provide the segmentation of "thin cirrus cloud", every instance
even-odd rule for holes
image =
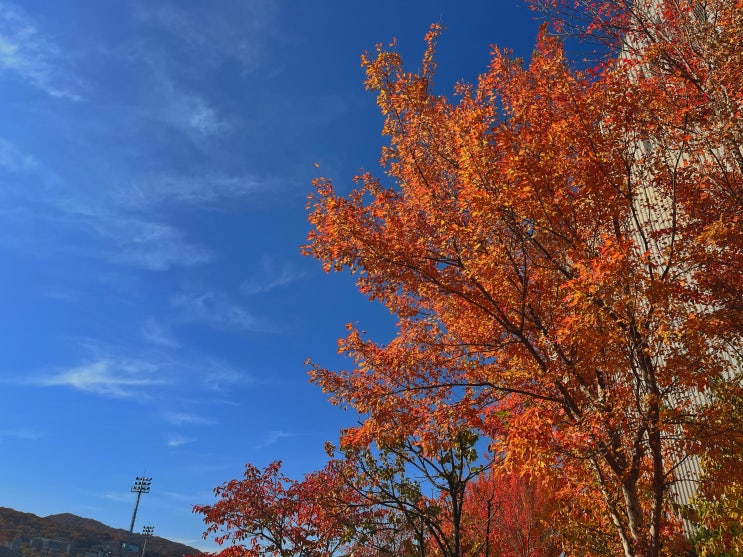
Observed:
[[[100,359],[91,363],[61,371],[57,373],[38,377],[31,380],[32,384],[47,387],[67,387],[92,394],[116,398],[128,398],[136,395],[144,389],[163,384],[164,381],[154,376],[158,368],[154,365],[147,362],[132,360]]]
[[[47,253],[47,251],[30,249],[28,243],[34,239],[48,237],[46,241],[55,242],[57,237],[66,239],[66,243],[60,245],[60,249],[72,256],[93,259],[119,266],[152,271],[163,271],[178,267],[192,267],[206,264],[214,260],[211,250],[201,244],[189,241],[181,230],[169,224],[123,214],[108,208],[88,210],[70,206],[80,200],[69,199],[48,210],[34,210],[30,207],[21,207],[11,216],[18,221],[18,226],[28,228],[32,222],[36,226],[34,234],[25,234],[6,244],[10,249],[24,249],[29,253]]]
[[[283,439],[293,437],[295,436],[295,434],[288,432],[280,430],[272,430],[265,433],[262,442],[255,447],[258,449],[262,449],[273,445]]]
[[[197,244],[190,243],[185,240],[181,231],[167,224],[126,217],[106,221],[100,220],[94,224],[100,235],[106,237],[112,242],[107,258],[113,263],[150,270],[166,270],[175,266],[184,266],[188,267],[208,263],[213,258],[207,249]]]
[[[108,491],[110,492],[105,492],[100,495],[103,499],[120,503],[124,503],[124,502],[128,504],[131,500],[131,492],[112,492]]]
[[[212,361],[205,363],[202,367],[201,379],[204,386],[212,391],[221,391],[226,390],[236,385],[243,385],[255,383],[255,378],[250,374],[219,362]],[[229,404],[229,400],[223,402]]]
[[[217,329],[224,330],[259,332],[265,332],[270,329],[267,323],[255,316],[239,304],[223,294],[208,290],[203,292],[188,291],[171,297],[171,305],[178,310],[186,321],[202,323]]]
[[[295,266],[288,262],[281,263],[269,258],[263,258],[259,271],[253,276],[245,280],[242,284],[240,288],[241,293],[245,295],[251,295],[269,292],[277,288],[289,285],[305,277],[305,273],[295,268]]]
[[[27,172],[32,170],[38,166],[36,159],[32,156],[21,152],[14,144],[4,139],[0,138],[0,167],[17,174]]]
[[[174,435],[168,437],[166,441],[167,446],[173,448],[177,448],[187,444],[192,443],[197,440],[195,438],[182,436],[178,435]]]
[[[82,100],[81,95],[75,91],[76,87],[70,77],[72,74],[66,66],[66,60],[59,48],[47,37],[40,32],[30,17],[19,8],[8,4],[1,4],[0,9],[0,70],[14,74],[22,80],[52,96],[77,101]]]
[[[121,180],[111,189],[111,202],[118,207],[135,210],[149,210],[167,204],[177,203],[202,207],[206,204],[216,204],[229,201],[243,199],[267,189],[266,184],[251,176],[235,176],[212,173],[190,176],[163,173]]]
[[[177,88],[171,81],[165,81],[161,86],[161,102],[155,113],[155,117],[165,123],[170,125],[184,133],[198,138],[218,136],[230,130],[231,126],[226,119],[222,118],[217,110],[205,97],[194,92],[187,91]]]
[[[143,323],[141,330],[142,337],[150,344],[166,348],[179,348],[180,344],[170,329],[161,324],[154,319],[150,318]]]
[[[198,55],[198,63],[208,65],[217,64],[226,59],[236,60],[244,72],[252,71],[261,65],[267,42],[274,31],[278,4],[275,0],[251,0],[250,2],[228,1],[220,3],[220,10],[215,10],[205,4],[201,7],[195,6],[187,12],[178,6],[176,2],[140,3],[136,8],[135,15],[143,24],[166,32],[181,43],[182,49]]]
[[[199,415],[183,412],[178,412],[173,411],[169,412],[166,412],[163,416],[167,422],[177,426],[188,425],[212,425],[216,422],[212,420]]]
[[[140,269],[160,271],[176,267],[191,267],[212,262],[212,252],[202,245],[187,240],[181,230],[171,225],[131,211],[126,211],[107,200],[89,198],[84,193],[72,191],[50,195],[42,201],[46,204],[45,210],[27,208],[23,214],[36,223],[41,230],[69,232],[84,232],[83,241],[65,247],[75,256],[81,255],[107,261],[114,264]]]
[[[248,174],[243,176],[212,173],[190,175],[162,174],[119,180],[98,199],[89,199],[84,192],[73,192],[67,197],[51,196],[46,200],[53,208],[56,223],[89,230],[105,243],[105,252],[102,257],[113,263],[150,270],[165,270],[175,267],[192,267],[209,263],[214,259],[211,250],[199,243],[189,241],[182,230],[160,220],[156,212],[163,208],[178,205],[216,210],[230,202],[247,199],[267,189],[268,184]],[[0,140],[0,167],[3,163],[3,145]],[[38,220],[43,217],[37,212],[29,216]]]
[[[41,435],[36,431],[32,429],[22,428],[18,429],[4,429],[0,430],[0,442],[5,438],[19,439],[24,440],[34,441],[40,439]]]

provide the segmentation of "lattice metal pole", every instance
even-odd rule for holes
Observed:
[[[143,528],[142,535],[144,536],[144,540],[143,544],[141,557],[145,557],[146,545],[149,538],[153,536],[154,528],[153,526],[144,526]]]
[[[131,489],[131,491],[137,494],[135,505],[129,530],[130,538],[133,532],[137,511],[141,496],[144,493],[149,493],[150,491],[151,482],[152,478],[142,477],[136,477],[134,484]]]
[[[151,477],[136,477],[133,485],[130,491],[137,494],[135,505],[130,525],[128,538],[126,542],[123,544],[121,552],[121,557],[126,557],[126,553],[128,552],[128,545],[132,544],[134,526],[137,512],[142,493],[149,493],[152,479]]]

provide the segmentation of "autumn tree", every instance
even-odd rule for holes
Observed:
[[[721,376],[712,377],[709,386],[693,403],[706,406],[707,419],[692,426],[695,435],[707,439],[700,460],[701,476],[695,479],[699,489],[695,501],[700,514],[691,513],[696,524],[700,526],[698,552],[705,555],[717,550],[735,552],[741,548],[740,512],[743,507],[743,454],[742,448],[743,428],[740,336],[743,319],[740,281],[743,274],[743,230],[740,223],[743,210],[743,80],[740,72],[743,67],[743,3],[724,1],[665,1],[659,0],[596,2],[581,0],[533,2],[534,7],[550,14],[558,32],[603,44],[606,63],[623,65],[637,84],[655,93],[654,109],[643,116],[652,120],[654,142],[648,144],[648,151],[676,158],[692,176],[689,188],[678,188],[687,220],[686,233],[697,246],[697,263],[686,279],[687,295],[705,315],[705,332],[723,337],[729,364]]]
[[[308,474],[301,480],[290,479],[281,473],[278,461],[261,470],[249,464],[242,479],[228,482],[214,490],[219,499],[214,505],[199,505],[193,510],[202,515],[208,526],[205,536],[216,534],[216,543],[228,546],[218,554],[223,557],[249,555],[378,557],[382,555],[401,557],[521,556],[556,557],[563,546],[550,522],[556,509],[566,503],[556,487],[523,475],[513,475],[500,467],[501,460],[477,453],[478,436],[470,429],[442,430],[439,442],[434,445],[423,445],[420,439],[412,437],[368,444],[360,438],[361,432],[353,428],[344,431],[340,449],[327,445],[331,458],[323,469]]]
[[[464,549],[470,542],[463,536],[464,504],[468,483],[488,467],[480,461],[475,446],[477,435],[467,430],[459,430],[435,449],[425,448],[410,437],[392,444],[373,447],[345,442],[341,452],[328,447],[333,457],[323,469],[308,474],[300,481],[283,476],[278,460],[262,470],[248,463],[243,479],[226,482],[214,491],[219,499],[214,505],[199,505],[193,510],[201,515],[208,526],[205,536],[215,534],[218,545],[229,545],[219,553],[222,557],[271,554],[285,557],[303,555],[326,557],[334,555],[377,556],[381,554],[396,555],[457,557],[468,554]]]
[[[423,439],[430,433],[420,413],[429,411],[437,423],[461,419],[492,437],[511,465],[525,467],[546,478],[560,475],[573,492],[600,502],[614,532],[605,553],[647,557],[678,552],[683,539],[670,490],[679,462],[705,453],[714,442],[714,407],[697,401],[715,383],[740,377],[734,354],[740,354],[740,286],[741,100],[740,2],[708,3],[714,18],[693,20],[692,3],[658,2],[645,13],[646,36],[632,36],[633,11],[616,9],[610,1],[583,3],[594,12],[589,28],[637,46],[632,53],[589,72],[570,69],[560,41],[543,28],[528,67],[496,48],[489,67],[475,85],[458,85],[456,102],[434,93],[436,27],[429,33],[420,72],[406,72],[393,46],[363,56],[367,87],[376,92],[389,142],[380,159],[389,179],[383,182],[367,172],[357,178],[358,188],[346,197],[336,193],[329,179],[318,179],[308,207],[313,228],[304,251],[320,260],[326,270],[351,269],[362,292],[398,316],[397,336],[387,344],[374,343],[353,326],[340,347],[355,363],[347,372],[314,368],[313,378],[338,403],[352,406],[367,417],[360,430],[371,436],[381,435],[394,424],[412,425]],[[585,525],[607,533],[605,524]]]
[[[230,481],[214,489],[219,501],[212,505],[196,505],[194,512],[203,515],[203,520],[208,526],[204,536],[214,535],[218,545],[228,545],[218,554],[223,557],[276,555],[282,557],[291,557],[305,554],[323,557],[346,554],[347,543],[364,520],[361,515],[352,513],[358,506],[345,505],[341,510],[336,503],[339,498],[347,503],[353,502],[338,494],[333,478],[324,471],[308,474],[302,481],[290,479],[281,473],[281,461],[275,461],[262,470],[251,464],[247,464],[243,478]]]
[[[359,504],[370,509],[381,509],[383,519],[374,529],[397,533],[387,537],[399,545],[399,539],[407,539],[407,551],[418,556],[458,557],[468,554],[473,542],[468,537],[464,528],[464,507],[468,486],[472,480],[489,468],[493,462],[479,457],[476,447],[478,436],[469,429],[448,430],[443,429],[440,442],[433,446],[423,444],[419,438],[409,436],[395,440],[377,441],[370,444],[359,440],[357,430],[347,430],[343,437],[340,452],[342,458],[329,464],[357,496]],[[400,554],[389,547],[381,545],[376,550],[389,554]],[[330,446],[333,456],[338,451]]]

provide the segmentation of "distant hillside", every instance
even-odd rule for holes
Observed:
[[[71,542],[78,548],[90,548],[97,545],[125,540],[128,535],[128,531],[123,529],[115,529],[95,520],[81,517],[67,513],[42,517],[29,513],[25,513],[8,508],[0,507],[0,531],[9,531],[14,533],[14,537],[27,541],[32,538],[39,537]],[[196,555],[200,553],[197,549],[153,535],[147,542],[147,557],[180,557],[184,555]],[[141,536],[135,535],[135,543],[141,543]]]
[[[92,519],[80,517],[70,513],[61,513],[63,514],[50,515],[45,518],[49,519],[59,524],[74,528],[81,528],[95,531],[111,529],[110,527],[101,522]],[[124,531],[120,529],[116,529],[119,531]]]

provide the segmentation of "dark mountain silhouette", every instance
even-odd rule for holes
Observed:
[[[5,538],[20,539],[26,542],[34,538],[47,538],[72,543],[75,548],[72,552],[73,557],[79,552],[81,553],[86,549],[106,544],[115,545],[128,539],[128,530],[113,528],[95,520],[67,513],[53,515],[42,517],[8,508],[0,507],[0,530]],[[147,542],[147,557],[180,557],[184,555],[200,555],[200,550],[153,535]],[[143,539],[141,535],[135,533],[133,542],[141,545]]]

